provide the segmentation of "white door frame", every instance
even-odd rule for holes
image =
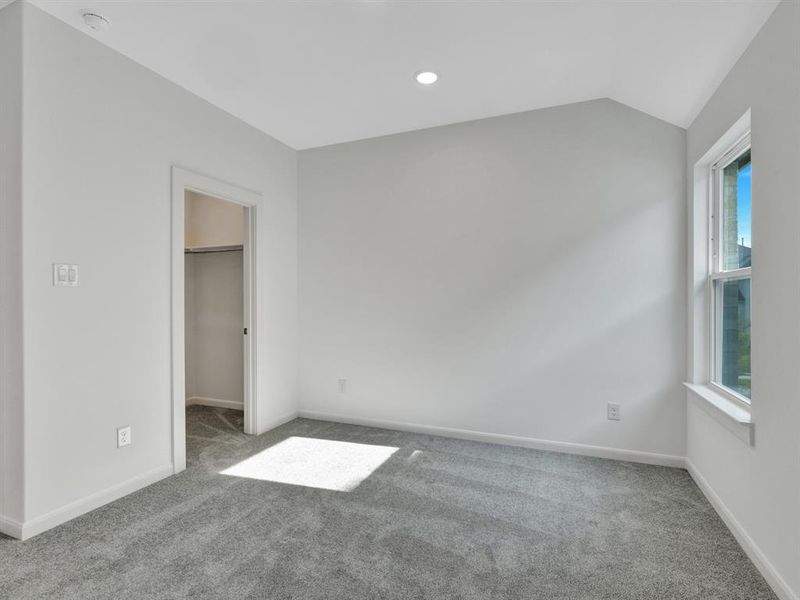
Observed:
[[[185,383],[184,252],[185,248],[184,199],[186,190],[197,192],[244,206],[245,230],[243,249],[244,314],[243,324],[248,334],[243,336],[244,354],[244,432],[250,434],[257,434],[256,351],[257,330],[256,307],[257,276],[256,259],[258,205],[261,197],[259,193],[181,168],[173,165],[172,169],[171,306],[172,395],[171,399],[173,462],[175,474],[186,468],[185,415],[186,406]]]

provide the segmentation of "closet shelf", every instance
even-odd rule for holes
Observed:
[[[243,245],[229,245],[227,246],[215,246],[199,247],[185,248],[185,254],[208,253],[218,252],[222,252],[243,251]]]

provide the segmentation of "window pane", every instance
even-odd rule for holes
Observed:
[[[722,194],[722,269],[726,271],[751,266],[751,169],[750,152],[749,150],[723,169]]]
[[[718,323],[721,345],[719,349],[717,382],[748,398],[751,398],[750,341],[750,302],[751,280],[747,278],[733,281],[719,281],[716,287],[716,293],[722,296],[717,298],[718,314]]]

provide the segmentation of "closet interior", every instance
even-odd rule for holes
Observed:
[[[245,227],[245,209],[240,205],[187,190],[185,194],[185,354],[186,406],[200,405],[244,411],[244,360],[243,335],[244,312],[243,281],[243,250]]]

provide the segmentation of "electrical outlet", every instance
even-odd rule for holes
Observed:
[[[617,421],[621,420],[621,408],[620,404],[616,403],[607,403],[607,420],[613,420]]]
[[[131,434],[131,429],[130,425],[125,427],[119,428],[117,430],[117,447],[119,448],[130,445],[132,443]]]
[[[347,384],[347,380],[345,379],[339,379],[338,382],[338,387],[339,393],[346,393]]]

